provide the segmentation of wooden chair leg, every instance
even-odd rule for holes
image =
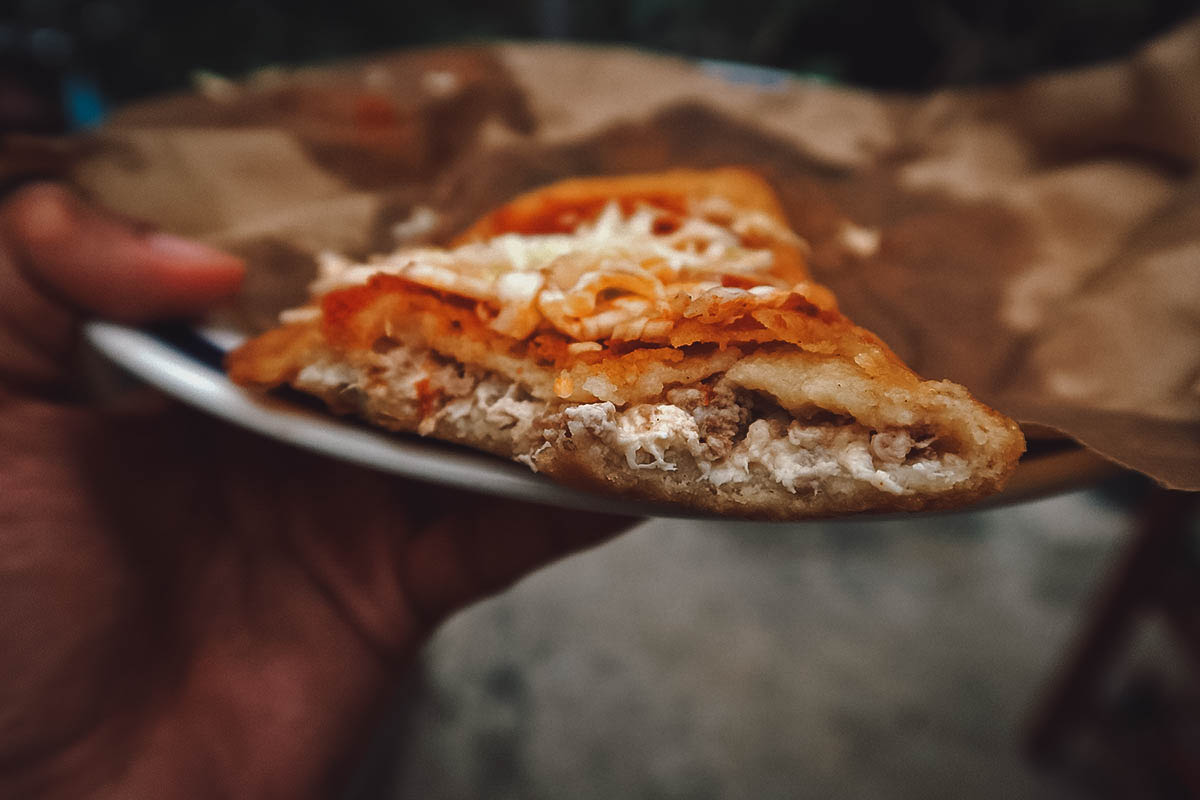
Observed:
[[[1137,532],[1098,596],[1081,636],[1055,677],[1046,696],[1036,709],[1025,740],[1026,752],[1038,764],[1048,764],[1056,759],[1067,736],[1087,715],[1089,704],[1095,699],[1100,682],[1129,636],[1133,623],[1154,597],[1161,566],[1182,539],[1186,529],[1186,521],[1197,500],[1197,494],[1155,489],[1147,497]]]

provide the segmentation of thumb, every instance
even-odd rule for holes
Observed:
[[[126,322],[136,322],[194,313],[231,294],[240,283],[244,267],[238,258],[209,247],[162,233],[147,233],[128,222],[94,209],[65,188],[43,183],[21,190],[0,211],[0,238],[20,275],[52,299],[83,312]]]

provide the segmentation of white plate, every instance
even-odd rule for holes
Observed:
[[[579,510],[690,518],[706,516],[671,507],[636,503],[563,487],[512,462],[431,439],[379,431],[280,399],[248,392],[230,382],[221,369],[222,356],[243,338],[229,331],[178,326],[153,331],[96,321],[84,325],[85,338],[101,353],[143,381],[196,408],[240,426],[297,447],[405,477],[496,496]],[[1087,450],[1067,444],[1039,452],[1032,446],[1005,491],[974,508],[1010,503],[1093,484],[1118,472],[1115,466]]]
[[[84,326],[85,339],[98,351],[140,379],[187,404],[235,424],[286,443],[336,458],[410,478],[502,497],[573,509],[659,516],[692,516],[674,509],[632,503],[560,486],[520,465],[483,453],[476,453],[430,439],[379,431],[267,397],[251,394],[230,382],[219,367],[222,354],[236,341],[229,334],[178,327],[159,332],[143,330],[107,322],[93,321]]]

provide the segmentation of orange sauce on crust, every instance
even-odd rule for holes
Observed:
[[[526,340],[514,339],[487,328],[474,307],[475,301],[429,289],[395,275],[377,274],[364,285],[335,290],[322,297],[322,333],[327,343],[347,349],[369,348],[392,332],[405,332],[419,327],[423,338],[436,350],[439,339],[471,339],[492,351],[526,359],[544,368],[561,369],[579,363],[595,366],[596,372],[619,384],[632,380],[651,363],[677,363],[686,357],[681,348],[712,344],[721,349],[731,346],[789,342],[812,352],[855,356],[863,347],[863,332],[835,310],[823,309],[799,296],[792,297],[783,308],[762,308],[732,319],[677,319],[665,342],[601,341],[601,349],[572,354],[569,350],[572,340],[555,330],[540,330]]]
[[[808,280],[803,250],[790,244],[774,244],[774,275],[801,284],[781,307],[749,309],[733,302],[728,308],[717,306],[700,319],[670,313],[671,331],[653,342],[600,340],[601,349],[571,354],[572,339],[546,324],[521,341],[494,331],[485,323],[496,313],[484,302],[421,286],[400,276],[378,273],[365,284],[332,291],[322,298],[322,332],[327,342],[345,348],[367,348],[392,331],[418,328],[430,347],[447,338],[471,340],[494,352],[528,360],[544,368],[560,369],[575,364],[587,364],[619,383],[653,362],[673,362],[685,358],[679,349],[712,344],[722,350],[730,346],[788,342],[813,352],[854,356],[863,349],[862,332],[838,311],[831,291]],[[650,203],[669,212],[664,225],[688,213],[691,200],[719,195],[738,208],[760,211],[783,223],[787,222],[771,188],[760,177],[748,171],[733,168],[709,171],[678,170],[658,174],[569,180],[520,196],[479,220],[453,242],[452,246],[512,232],[524,235],[569,232],[581,222],[592,218],[615,199],[625,213],[632,213],[640,203]],[[727,275],[721,278],[724,286],[747,289],[757,284],[753,276]],[[889,353],[875,337],[868,338]]]

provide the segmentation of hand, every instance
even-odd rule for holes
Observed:
[[[243,268],[235,258],[193,243],[145,231],[88,207],[64,189],[46,185],[26,188],[0,208],[0,797],[299,797],[328,795],[395,679],[433,627],[455,609],[502,589],[535,568],[612,536],[632,521],[503,502],[396,479],[317,457],[244,433],[160,398],[99,411],[81,402],[73,359],[80,316],[91,314],[132,322],[193,313],[236,290]]]

